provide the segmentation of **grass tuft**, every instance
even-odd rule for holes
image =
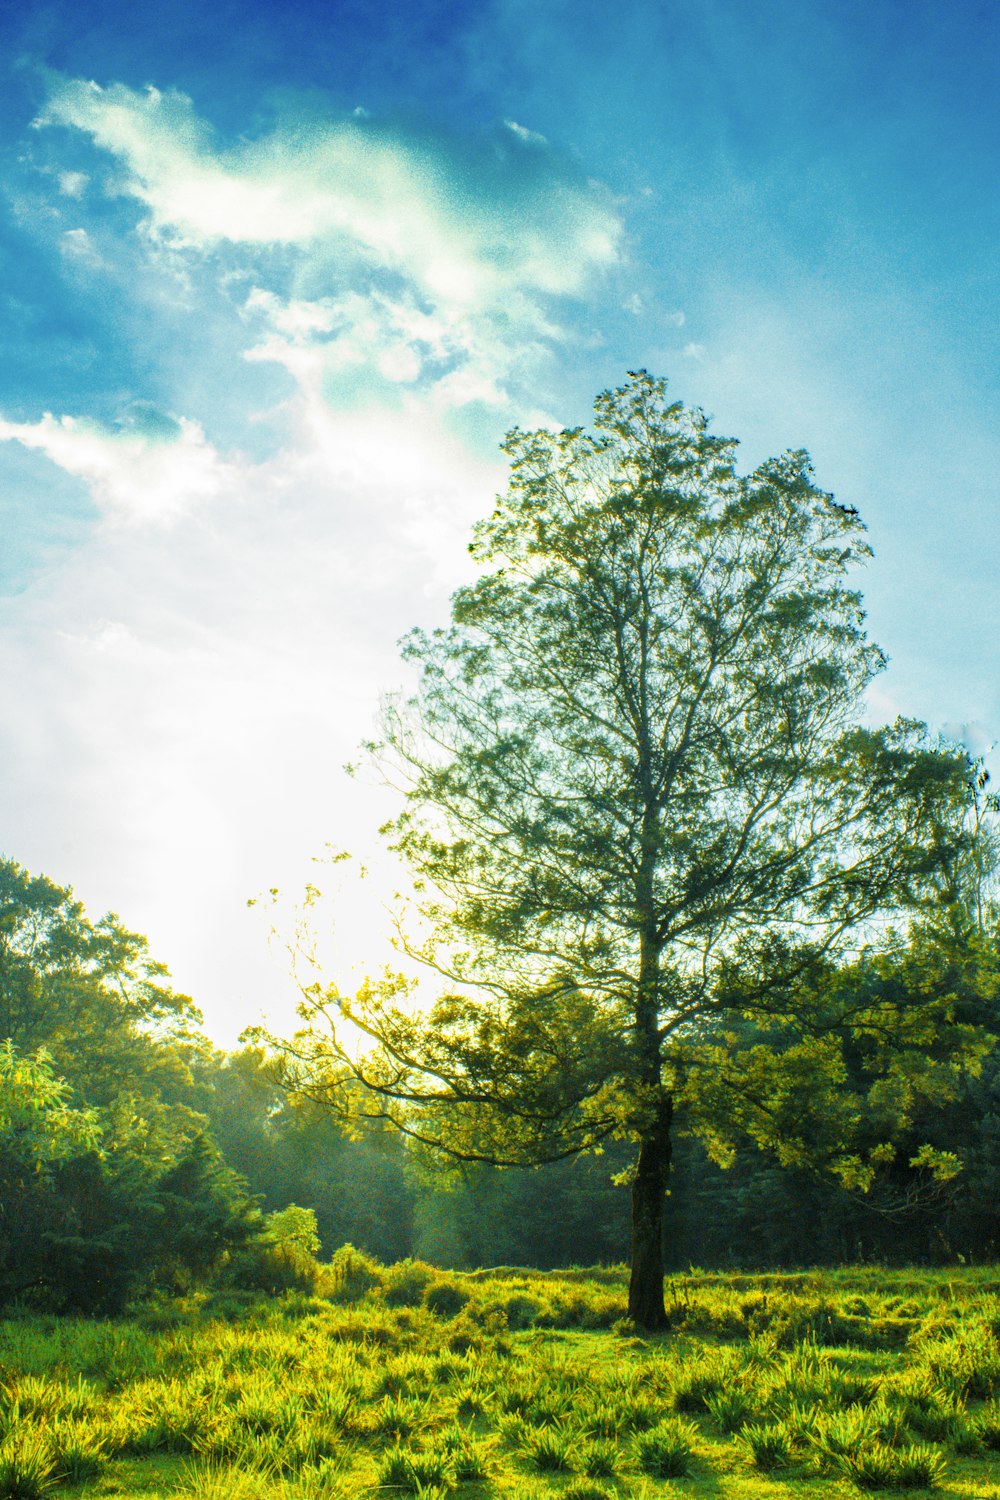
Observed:
[[[876,1442],[841,1456],[839,1470],[861,1490],[906,1490],[936,1487],[944,1475],[946,1464],[943,1456],[928,1445],[914,1444],[895,1450],[882,1442]]]
[[[40,1433],[29,1433],[7,1439],[0,1448],[0,1500],[41,1500],[51,1489],[55,1481],[53,1456],[49,1445]]]
[[[693,1468],[693,1445],[698,1432],[690,1422],[675,1418],[666,1420],[638,1436],[635,1441],[635,1454],[639,1467],[647,1474],[654,1478],[665,1479],[684,1477],[690,1474]]]

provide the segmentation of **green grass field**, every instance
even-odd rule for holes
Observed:
[[[339,1253],[316,1295],[292,1293],[273,1301],[226,1298],[151,1306],[131,1320],[99,1322],[28,1316],[0,1323],[0,1500],[34,1500],[40,1496],[185,1496],[197,1500],[332,1500],[364,1493],[458,1500],[594,1500],[688,1496],[711,1500],[854,1496],[888,1491],[1000,1500],[1000,1272],[989,1270],[887,1272],[870,1270],[762,1276],[691,1274],[669,1282],[670,1334],[643,1340],[625,1323],[622,1271],[443,1273],[414,1262],[380,1268],[348,1249]]]

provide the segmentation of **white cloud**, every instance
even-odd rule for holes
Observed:
[[[358,115],[317,124],[286,118],[265,135],[235,147],[221,147],[185,95],[69,80],[56,84],[38,126],[58,125],[86,133],[120,165],[112,191],[146,204],[146,251],[168,271],[189,302],[196,296],[187,267],[208,265],[208,252],[223,252],[234,298],[252,335],[244,356],[283,365],[310,406],[346,399],[337,382],[354,381],[350,400],[384,401],[377,384],[419,395],[435,410],[480,404],[520,415],[554,348],[575,340],[553,309],[586,294],[619,257],[622,223],[606,189],[581,179],[539,135],[514,122],[479,142],[402,131]],[[259,279],[263,252],[282,250],[282,272]],[[72,240],[65,248],[82,254],[83,240]],[[247,276],[259,282],[247,297]]]
[[[208,443],[199,424],[187,418],[171,424],[177,435],[168,437],[136,431],[109,431],[94,423],[69,416],[56,417],[48,413],[35,423],[17,423],[0,420],[0,441],[12,440],[44,454],[66,472],[85,481],[97,506],[111,519],[120,522],[168,522],[204,500],[218,495],[230,485],[235,470]]]

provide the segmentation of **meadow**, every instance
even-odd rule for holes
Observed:
[[[1000,1271],[978,1269],[891,1271],[866,1269],[779,1275],[686,1274],[668,1282],[669,1334],[643,1339],[624,1318],[624,1270],[443,1272],[413,1260],[384,1268],[345,1246],[308,1292],[295,1289],[275,1298],[220,1294],[146,1304],[128,1318],[103,1321],[25,1315],[0,1323],[0,1500],[53,1496],[188,1497],[192,1500],[336,1500],[355,1495],[411,1496],[421,1500],[652,1500],[662,1496],[758,1500],[908,1490],[972,1500],[1000,1500]]]

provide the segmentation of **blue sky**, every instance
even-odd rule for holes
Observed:
[[[69,6],[4,7],[0,28],[0,632],[4,851],[141,927],[226,1040],[262,1007],[287,1004],[285,972],[244,900],[263,888],[302,886],[326,840],[368,853],[385,797],[344,780],[339,769],[368,730],[379,693],[400,681],[394,641],[411,623],[443,620],[449,592],[466,574],[466,530],[504,480],[496,443],[513,422],[585,422],[595,391],[646,365],[742,441],[747,467],[788,446],[809,448],[821,483],[862,510],[877,555],[864,581],[872,631],[892,660],[870,703],[876,718],[903,712],[967,733],[977,749],[1000,735],[995,591],[1000,415],[997,380],[1000,12],[994,5],[792,0],[641,0],[626,6],[515,0],[475,5],[412,4]],[[381,942],[378,899],[345,891],[331,962],[346,974]]]

